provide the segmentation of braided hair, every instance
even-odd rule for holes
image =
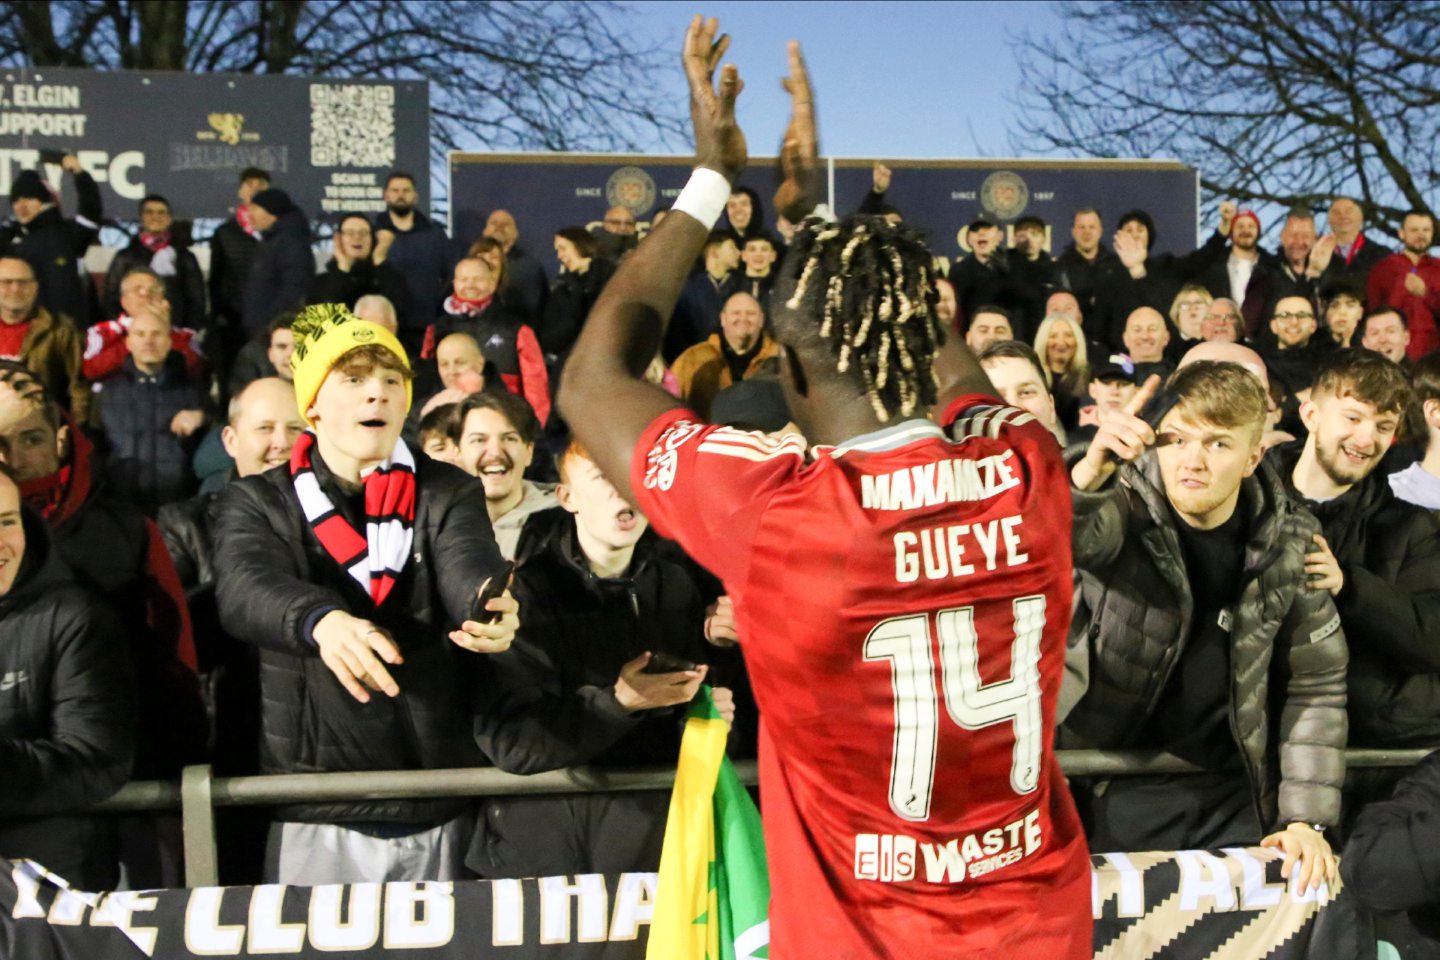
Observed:
[[[931,254],[915,231],[875,216],[856,216],[834,223],[811,218],[797,228],[784,276],[795,285],[784,305],[792,315],[784,319],[800,343],[817,334],[835,357],[837,373],[853,375],[857,370],[878,421],[887,422],[897,414],[907,417],[935,402],[938,390],[932,362],[944,338],[943,326],[936,313],[937,294]]]

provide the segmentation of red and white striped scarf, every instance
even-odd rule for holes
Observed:
[[[414,534],[416,491],[413,456],[403,440],[398,440],[391,458],[363,473],[366,530],[363,536],[343,517],[321,487],[311,459],[317,435],[308,430],[299,437],[292,451],[290,469],[301,507],[316,536],[329,554],[371,597],[377,607],[384,602],[408,561]]]
[[[493,300],[493,295],[478,300],[464,299],[452,294],[445,299],[443,306],[444,312],[453,316],[478,316],[486,310]]]

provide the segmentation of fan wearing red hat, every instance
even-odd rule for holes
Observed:
[[[1261,258],[1258,243],[1261,231],[1261,223],[1257,214],[1251,209],[1236,210],[1235,204],[1227,202],[1221,204],[1220,213],[1223,233],[1228,212],[1230,216],[1229,232],[1231,241],[1230,252],[1226,267],[1229,279],[1229,298],[1243,305],[1247,288]]]

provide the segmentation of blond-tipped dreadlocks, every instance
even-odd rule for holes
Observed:
[[[884,423],[897,413],[906,417],[935,402],[937,387],[932,362],[945,336],[935,311],[936,299],[931,254],[915,232],[877,217],[852,217],[835,224],[811,219],[797,228],[790,268],[799,279],[786,305],[792,311],[816,300],[820,337],[829,342],[837,357],[837,372],[844,373],[857,366],[876,417]]]

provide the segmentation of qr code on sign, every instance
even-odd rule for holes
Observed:
[[[318,167],[392,167],[395,162],[395,92],[393,86],[346,84],[315,84],[310,87],[311,115],[311,165]]]

